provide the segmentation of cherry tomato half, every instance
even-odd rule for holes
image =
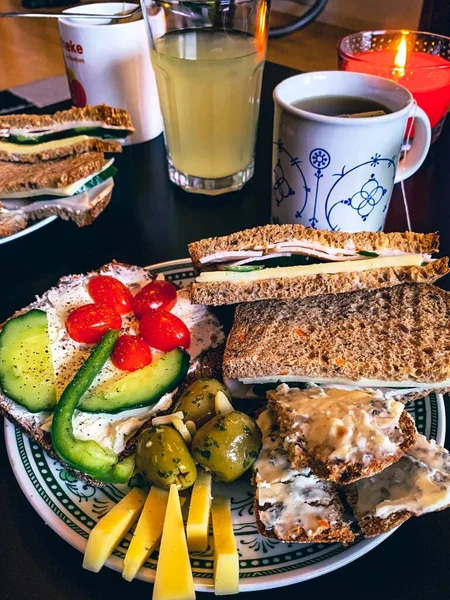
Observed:
[[[121,335],[116,343],[110,359],[116,367],[122,370],[129,371],[135,371],[149,365],[152,361],[152,354],[148,345],[139,337],[132,335]]]
[[[132,302],[133,298],[129,289],[119,280],[111,276],[100,275],[92,278],[88,284],[88,290],[90,295],[96,304],[103,304],[108,306],[115,310],[120,315],[124,315],[132,311]]]
[[[173,308],[177,300],[177,291],[174,285],[169,282],[162,280],[156,280],[143,287],[133,299],[133,309],[136,316],[140,319],[149,311],[159,309],[169,311]]]
[[[119,314],[114,310],[108,306],[99,304],[88,304],[78,307],[70,312],[66,321],[66,326],[70,337],[74,340],[78,342],[90,344],[98,343],[109,329],[121,330],[122,320]]]
[[[190,344],[190,332],[184,322],[176,316],[166,310],[150,311],[144,315],[140,323],[140,333],[144,340],[152,347],[163,351],[168,352],[179,346],[188,348]]]

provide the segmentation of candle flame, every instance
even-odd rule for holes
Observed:
[[[394,59],[394,63],[395,67],[393,71],[393,74],[399,77],[403,77],[405,74],[405,68],[407,57],[407,46],[406,35],[402,33],[402,37],[398,47],[396,55]]]

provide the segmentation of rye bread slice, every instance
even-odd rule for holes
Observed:
[[[404,457],[378,474],[344,487],[345,494],[361,529],[366,537],[372,537],[391,530],[413,516],[417,516],[446,509],[450,506],[450,453],[433,441],[428,441],[423,435],[417,434],[416,443],[407,450]],[[426,495],[421,497],[421,490],[426,490]]]
[[[69,137],[63,147],[47,149],[25,154],[19,152],[0,150],[0,161],[26,163],[37,163],[41,161],[56,160],[87,152],[122,153],[122,146],[120,142],[108,140],[104,140],[97,138],[88,138],[84,140],[73,143]]]
[[[269,409],[260,414],[257,421],[263,435],[263,443],[261,452],[253,467],[254,509],[258,531],[264,536],[286,542],[304,543],[313,542],[322,543],[341,542],[345,545],[352,542],[355,537],[338,494],[338,489],[333,483],[321,481],[307,468],[297,472],[290,467],[287,454],[283,447],[283,440],[273,415]]]
[[[39,115],[18,114],[0,116],[0,129],[7,129],[14,128],[27,130],[31,129],[51,127],[52,125],[76,122],[82,127],[84,121],[99,121],[108,126],[120,127],[130,131],[134,131],[130,116],[126,110],[115,108],[102,104],[103,105],[89,106],[81,108],[73,108],[66,110],[57,112],[52,115],[47,114]]]
[[[271,391],[267,394],[269,406],[276,416],[292,468],[299,471],[309,467],[315,475],[321,479],[340,484],[347,484],[378,473],[401,458],[406,450],[415,443],[416,431],[414,421],[408,414],[401,403],[383,398],[380,394],[357,390],[352,391],[312,388],[305,391],[281,386],[275,391]],[[347,454],[347,458],[342,458],[342,454]],[[329,431],[324,430],[325,423]]]
[[[28,222],[28,217],[24,214],[20,212],[4,212],[0,210],[0,238],[7,237],[16,233],[22,230],[27,226]]]
[[[0,389],[0,413],[22,430],[29,438],[40,446],[52,457],[58,460],[78,478],[100,488],[105,484],[83,473],[73,469],[58,458],[52,446],[50,432],[40,427],[45,419],[38,413],[34,416],[12,400],[3,395]],[[221,369],[223,350],[223,343],[216,346],[209,348],[193,360],[192,369],[186,378],[174,394],[169,404],[159,414],[168,413],[175,402],[186,386],[195,379],[205,377],[213,377],[221,379]],[[141,432],[149,426],[154,415],[151,415],[134,434],[127,439],[125,447],[118,456],[121,460],[134,452],[137,439]],[[109,267],[131,269],[141,269],[141,268],[114,261],[87,275],[106,274],[113,274],[108,271]],[[73,280],[78,281],[86,277],[84,275],[72,275],[61,278],[56,287],[49,291],[51,292]],[[15,313],[13,317],[23,313],[34,307],[34,303]],[[148,282],[152,280],[152,275],[147,271]],[[36,307],[41,307],[39,298],[36,303]],[[45,297],[40,300],[46,302]]]
[[[107,162],[102,152],[86,152],[79,155],[71,156],[63,159],[35,164],[3,162],[0,163],[0,193],[9,193],[46,188],[61,188],[76,182],[101,170]]]
[[[347,272],[343,273],[309,275],[292,278],[277,278],[246,282],[217,282],[193,283],[190,289],[190,295],[192,303],[215,306],[274,299],[281,300],[287,300],[327,294],[339,294],[353,292],[363,289],[371,290],[396,286],[405,283],[433,283],[450,272],[448,264],[448,257],[443,257],[420,267],[415,266],[403,267],[386,267],[364,271]]]
[[[445,388],[450,374],[450,293],[434,286],[423,284],[405,284],[374,291],[363,290],[349,294],[326,295],[288,301],[264,301],[239,305],[236,310],[234,323],[227,341],[223,364],[223,376],[234,379],[293,376],[299,381],[307,379],[317,382],[354,383],[369,388],[375,385],[365,383],[368,379],[381,380],[389,387],[391,382],[412,382],[402,386],[409,388],[442,383],[440,387]]]
[[[279,243],[294,240],[305,242],[315,242],[327,247],[341,249],[345,248],[360,251],[375,252],[379,250],[393,249],[408,253],[433,253],[438,251],[439,243],[439,236],[435,233],[421,234],[412,232],[396,233],[370,232],[346,233],[312,229],[299,224],[293,225],[265,225],[237,232],[226,236],[206,238],[189,244],[188,249],[194,265],[198,269],[204,268],[199,260],[217,252],[255,249],[255,246],[265,247]]]

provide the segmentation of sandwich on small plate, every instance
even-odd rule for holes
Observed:
[[[221,360],[220,347],[225,336],[217,319],[206,307],[190,305],[187,289],[178,290],[169,282],[157,280],[144,268],[117,263],[112,263],[88,274],[67,276],[30,305],[14,314],[4,325],[0,333],[0,411],[53,457],[58,458],[82,479],[99,486],[112,479],[95,466],[95,457],[104,456],[114,465],[122,465],[133,451],[137,433],[155,415],[169,410],[179,387],[193,378],[214,376]],[[82,397],[68,422],[71,431],[63,434],[53,431],[53,418],[60,405],[59,400],[70,384],[75,386],[81,365],[91,360],[105,334],[120,332],[120,336],[111,356]],[[76,468],[80,462],[74,450],[67,453],[72,459],[64,461],[54,448],[55,435],[76,448],[78,441],[85,441],[95,448],[86,453],[94,463],[94,468]],[[127,481],[132,472],[132,463],[127,463],[127,467],[116,482]]]
[[[225,380],[235,397],[247,397],[258,390],[258,384],[276,384],[280,382],[296,382],[368,388],[382,388],[384,393],[395,399],[411,400],[425,396],[431,391],[443,393],[450,389],[450,293],[431,285],[410,283],[377,290],[361,290],[353,293],[324,295],[286,301],[271,300],[238,305],[232,329],[228,337],[223,360],[223,372]]]
[[[2,236],[10,235],[25,227],[29,219],[35,219],[55,215],[72,220],[79,226],[90,224],[109,203],[114,183],[113,178],[116,172],[113,158],[107,158],[104,154],[121,152],[123,139],[134,131],[128,112],[101,105],[81,109],[75,108],[52,115],[11,115],[0,118],[0,189]]]
[[[419,283],[432,283],[449,272],[448,257],[434,259],[430,256],[439,250],[439,239],[437,234],[364,232],[354,233],[332,232],[317,230],[298,225],[266,225],[225,236],[205,239],[191,243],[188,247],[193,263],[199,273],[191,289],[191,299],[196,304],[221,305],[270,299],[279,299],[283,300],[327,294],[340,294],[362,289],[378,289],[410,282]]]

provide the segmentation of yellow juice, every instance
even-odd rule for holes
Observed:
[[[257,51],[254,38],[245,34],[211,29],[172,31],[156,41],[151,56],[156,76],[165,127],[165,133],[168,152],[174,166],[180,173],[203,178],[216,179],[233,175],[252,164],[259,107],[259,100],[264,58],[264,53]]]

